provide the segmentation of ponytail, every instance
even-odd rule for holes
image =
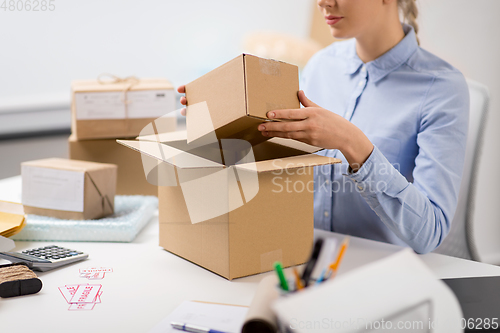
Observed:
[[[404,21],[413,27],[414,29],[417,40],[417,42],[420,46],[420,44],[418,36],[419,27],[417,23],[418,9],[416,2],[416,0],[398,0],[398,5],[403,17]]]

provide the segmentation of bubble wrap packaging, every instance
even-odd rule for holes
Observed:
[[[63,220],[49,217],[34,215],[27,215],[27,221],[26,225],[22,231],[11,238],[17,240],[58,241],[92,241],[115,242],[131,242],[141,230],[151,219],[155,213],[158,206],[158,199],[154,196],[115,196],[115,213],[109,217],[93,220]]]

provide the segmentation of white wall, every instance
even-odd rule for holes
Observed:
[[[421,31],[420,35],[422,47],[445,59],[463,72],[465,76],[488,86],[491,97],[490,112],[486,130],[482,158],[477,163],[476,171],[479,175],[474,217],[477,224],[476,235],[482,240],[478,245],[483,260],[500,264],[500,251],[500,132],[499,128],[500,122],[500,21],[498,17],[500,10],[500,0],[419,0],[421,10],[420,23]]]
[[[161,76],[171,79],[175,85],[188,82],[241,53],[241,42],[244,34],[257,30],[271,30],[289,33],[303,38],[308,34],[310,11],[309,0],[257,0],[245,1],[223,0],[132,0],[54,0],[57,9],[51,12],[13,12],[0,10],[0,101],[5,103],[18,96],[46,94],[69,99],[69,82],[74,79],[92,79],[105,72],[122,76],[135,75],[141,77]]]

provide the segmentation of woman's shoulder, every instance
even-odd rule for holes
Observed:
[[[462,74],[459,70],[446,61],[421,47],[419,47],[413,55],[408,59],[407,64],[409,66],[414,70],[421,73],[425,73],[433,76],[440,77],[445,77],[449,75],[453,76],[457,74]]]
[[[452,95],[460,95],[465,98],[468,97],[468,86],[465,78],[461,71],[446,61],[430,52],[420,47],[408,60],[407,65],[419,74],[429,75],[431,79],[432,92],[438,94],[445,91]]]

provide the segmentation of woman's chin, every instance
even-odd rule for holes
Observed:
[[[345,30],[332,27],[330,27],[330,31],[332,35],[335,39],[348,39],[353,37],[348,33]]]

